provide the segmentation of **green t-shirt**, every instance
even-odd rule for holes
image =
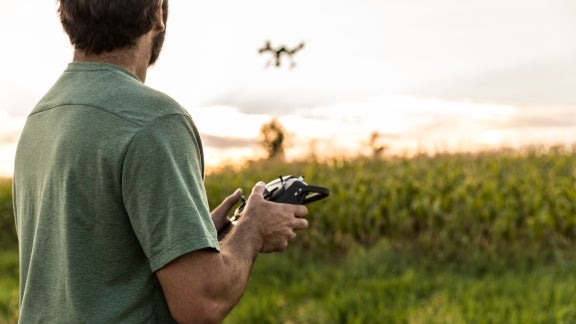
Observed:
[[[19,142],[16,156],[14,178],[14,204],[21,261],[20,294],[20,322],[71,323],[168,322],[172,321],[155,271],[181,255],[199,249],[219,249],[216,231],[211,219],[203,181],[203,153],[199,135],[188,113],[171,98],[142,84],[134,75],[114,65],[95,63],[71,63],[52,89],[44,96],[28,118]]]

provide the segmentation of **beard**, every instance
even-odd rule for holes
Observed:
[[[153,39],[150,58],[149,62],[149,66],[150,66],[154,65],[159,57],[160,54],[162,49],[165,37],[165,31],[164,31],[159,34]]]
[[[151,54],[149,62],[149,66],[154,65],[159,57],[161,51],[164,43],[165,35],[166,31],[165,29],[153,39],[151,50]],[[168,10],[168,0],[164,0],[162,3],[163,19],[164,25],[167,26]]]

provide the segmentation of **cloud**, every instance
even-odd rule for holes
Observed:
[[[7,145],[12,145],[17,142],[20,136],[21,132],[22,131],[12,130],[8,130],[10,131],[1,132],[0,135],[0,146]]]
[[[235,107],[237,111],[247,114],[266,114],[275,116],[289,114],[294,112],[295,108],[299,103],[289,99],[290,98],[281,98],[282,96],[267,95],[253,96],[251,94],[234,92],[236,93],[230,93],[211,100],[206,103],[206,106],[219,106],[217,105]]]
[[[202,143],[206,146],[218,149],[229,148],[251,148],[258,144],[256,139],[243,138],[237,137],[221,136],[201,133]]]
[[[21,115],[17,115],[0,110],[0,146],[7,145],[15,145],[19,137],[24,126],[26,120],[26,116]]]
[[[430,85],[413,90],[417,93],[429,96],[436,96],[454,100],[460,100],[465,99],[483,102],[506,104],[528,107],[539,107],[543,110],[547,107],[565,107],[576,106],[576,97],[573,92],[576,87],[576,58],[562,58],[539,61],[529,65],[524,65],[496,70],[479,75],[456,79],[445,83],[440,86]]]
[[[576,127],[576,109],[572,108],[528,108],[523,109],[516,115],[500,125],[500,128],[515,129],[537,128],[556,129],[568,128],[573,129]]]
[[[233,107],[240,113],[252,115],[265,115],[277,117],[296,113],[304,109],[327,105],[338,100],[337,96],[328,96],[320,92],[314,93],[304,90],[295,91],[285,90],[285,91],[261,89],[242,89],[244,90],[230,91],[225,94],[212,99],[206,102],[205,106],[228,106]]]

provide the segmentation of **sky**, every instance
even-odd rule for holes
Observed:
[[[356,154],[366,149],[369,135],[377,131],[383,144],[397,151],[432,148],[440,150],[534,143],[574,143],[576,139],[576,1],[565,0],[354,0],[234,1],[230,0],[198,1],[171,0],[165,46],[158,62],[149,70],[146,83],[172,96],[189,110],[202,135],[206,148],[206,160],[209,165],[262,155],[257,139],[260,126],[276,116],[291,135],[287,156],[303,156],[312,146],[318,154]],[[16,144],[27,115],[71,61],[73,51],[59,23],[56,0],[28,0],[4,2],[0,23],[0,36],[3,41],[0,62],[0,176],[10,176]],[[294,55],[294,68],[284,63],[279,68],[269,65],[270,53],[257,53],[267,39],[275,47],[284,45],[290,48],[304,41],[305,47]]]

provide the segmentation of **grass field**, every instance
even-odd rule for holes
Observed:
[[[399,157],[384,159],[359,158],[350,160],[313,161],[288,163],[257,162],[241,170],[228,169],[207,176],[206,185],[212,207],[239,186],[247,193],[258,179],[267,181],[286,174],[303,175],[309,183],[331,188],[330,198],[309,206],[310,227],[286,253],[259,256],[246,294],[227,320],[226,323],[576,323],[576,192],[576,153],[573,149],[540,147],[520,150],[502,150],[470,154],[442,154],[434,156]],[[0,183],[0,250],[5,251],[0,254],[0,323],[14,321],[17,313],[17,256],[11,219],[9,180]]]
[[[225,323],[519,323],[576,323],[576,275],[574,263],[554,264],[539,263],[493,264],[484,262],[450,263],[439,264],[426,260],[414,260],[409,255],[397,255],[389,244],[382,242],[368,251],[359,248],[339,261],[319,261],[310,256],[293,253],[261,256],[257,263],[247,293]]]
[[[15,248],[9,251],[5,250],[0,252],[0,324],[5,323],[11,323],[16,322],[18,311],[18,254]]]

